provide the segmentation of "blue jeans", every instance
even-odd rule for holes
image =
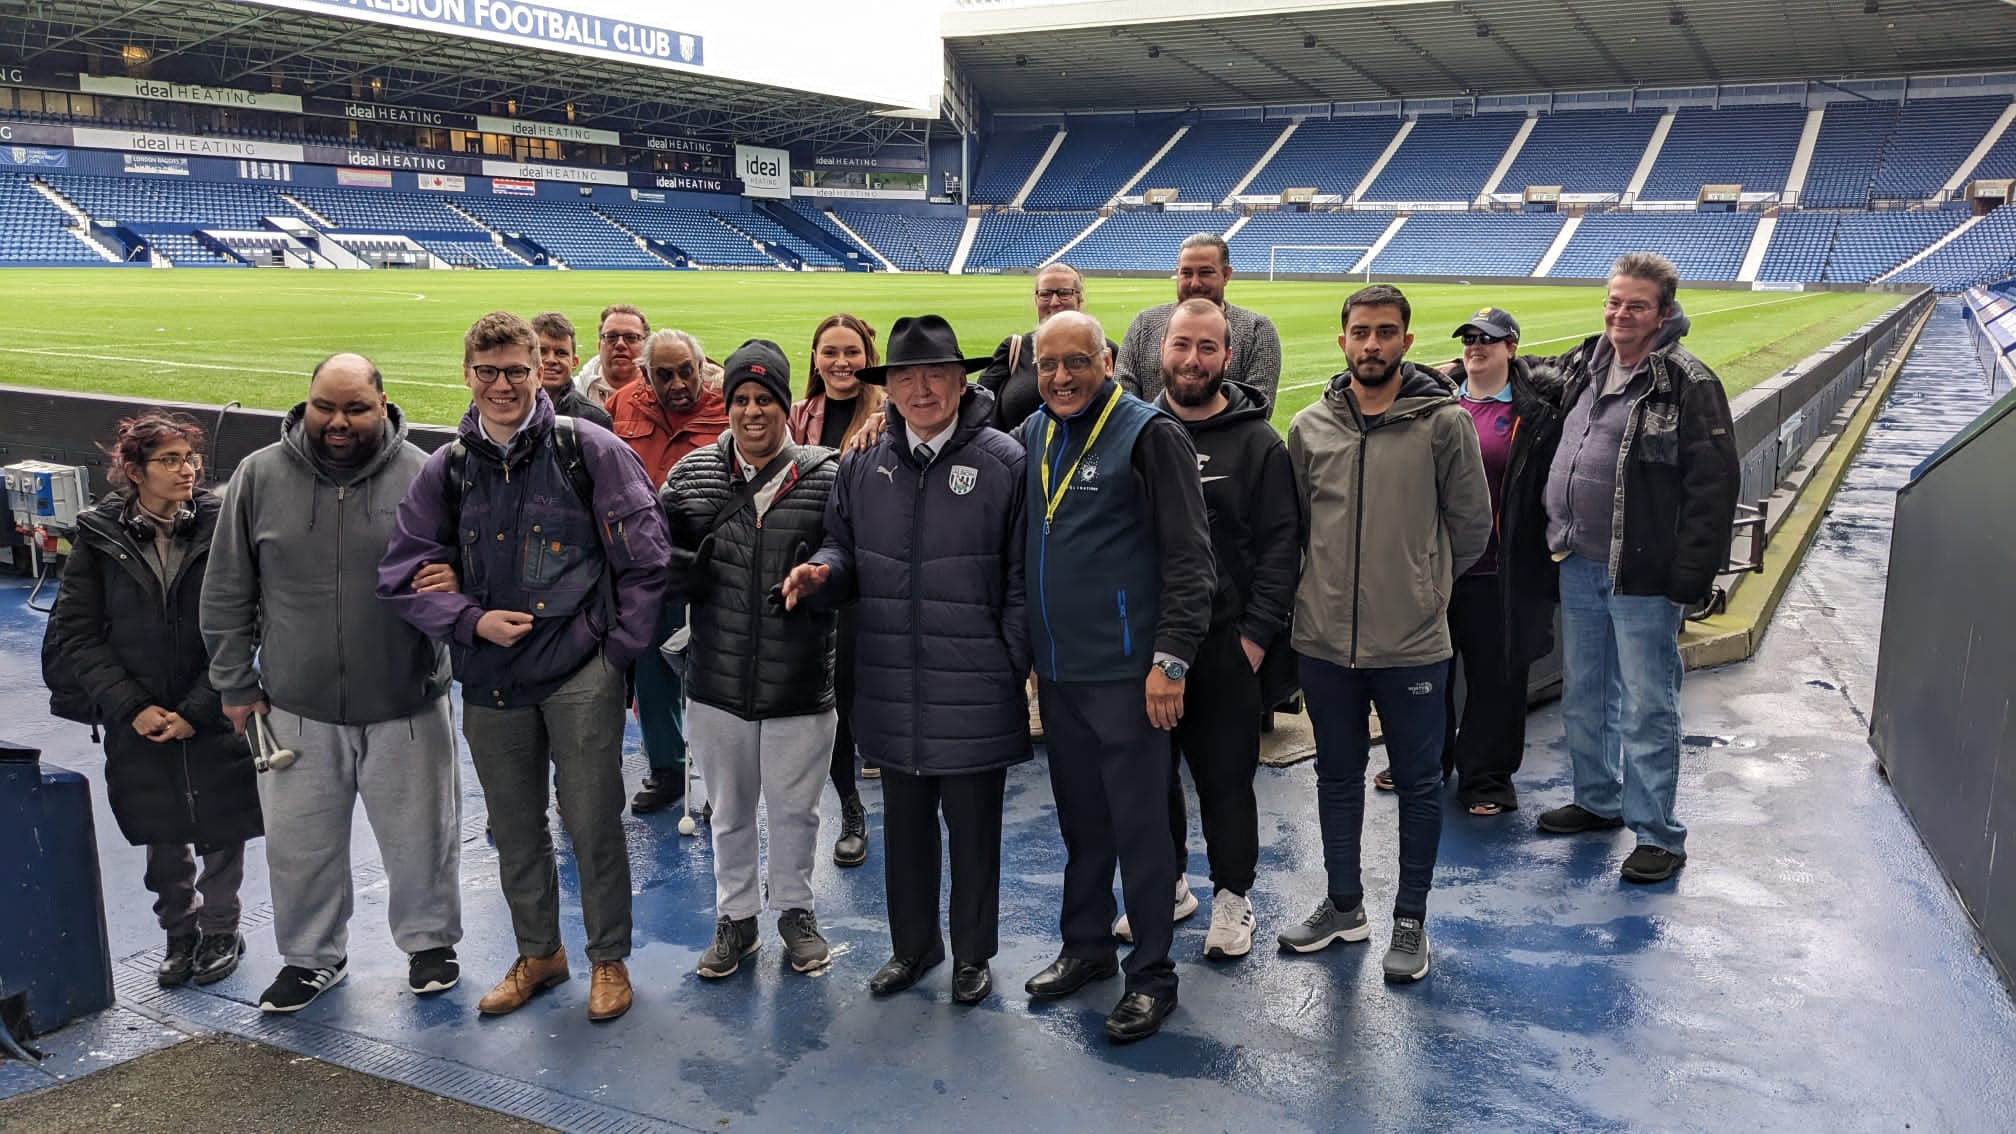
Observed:
[[[636,712],[640,727],[645,755],[653,772],[665,772],[676,778],[682,775],[687,751],[682,684],[678,675],[664,659],[657,646],[685,623],[686,606],[682,601],[668,601],[662,606],[650,645],[636,661],[634,671]]]
[[[1444,688],[1450,669],[1447,661],[1412,667],[1353,669],[1299,654],[1299,676],[1316,743],[1318,806],[1329,892],[1334,895],[1362,894],[1360,863],[1369,739],[1368,709],[1377,706],[1399,805],[1399,880],[1394,906],[1395,916],[1424,917],[1436,861],[1442,818],[1440,792],[1446,713]]]
[[[1682,606],[1661,595],[1615,595],[1605,565],[1572,554],[1559,565],[1563,676],[1562,713],[1574,779],[1574,802],[1598,816],[1621,817],[1640,842],[1677,854],[1684,853],[1686,831],[1675,810],[1681,744],[1679,698],[1683,669],[1677,639],[1685,615]]]

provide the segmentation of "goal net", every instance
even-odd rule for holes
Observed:
[[[1354,276],[1370,281],[1371,271],[1355,272],[1354,268],[1373,248],[1368,245],[1307,244],[1275,244],[1269,246],[1268,280],[1273,280],[1277,273],[1288,274]]]

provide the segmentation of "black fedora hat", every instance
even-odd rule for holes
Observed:
[[[858,370],[855,375],[860,381],[877,385],[886,385],[888,371],[895,367],[940,364],[958,364],[969,373],[985,368],[992,358],[969,358],[962,355],[955,332],[947,320],[935,313],[920,316],[899,318],[891,330],[883,364]]]

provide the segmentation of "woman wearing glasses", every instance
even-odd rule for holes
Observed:
[[[862,383],[857,372],[880,364],[875,330],[855,315],[840,313],[827,317],[815,329],[806,397],[793,406],[788,425],[793,444],[822,446],[845,452],[850,444],[861,449],[882,434],[886,394],[881,386]],[[847,868],[864,864],[868,852],[865,812],[855,780],[856,744],[851,726],[857,616],[851,607],[838,612],[835,678],[838,721],[829,774],[841,803],[841,831],[832,853],[837,864]],[[880,769],[863,767],[863,778],[878,778]]]
[[[105,727],[106,790],[122,835],[146,851],[145,886],[156,895],[154,910],[167,938],[167,952],[156,973],[160,986],[214,983],[233,972],[245,947],[238,930],[245,843],[263,832],[251,754],[222,713],[219,695],[211,685],[197,610],[210,547],[220,508],[218,497],[200,487],[202,430],[187,417],[152,411],[121,423],[109,451],[113,492],[81,516],[47,634],[44,659],[68,668],[49,684],[80,689]]]
[[[1523,759],[1529,666],[1553,648],[1554,564],[1545,547],[1545,517],[1541,494],[1560,431],[1560,414],[1549,396],[1558,396],[1558,378],[1518,356],[1520,329],[1516,320],[1504,310],[1489,306],[1478,311],[1451,336],[1462,341],[1462,355],[1449,374],[1476,429],[1492,498],[1493,532],[1484,554],[1453,586],[1446,611],[1455,652],[1444,694],[1449,701],[1442,766],[1457,775],[1459,803],[1473,816],[1490,817],[1518,808],[1513,778]],[[1454,705],[1454,670],[1460,665],[1466,691],[1460,717]],[[1375,787],[1393,791],[1390,769],[1375,775]]]

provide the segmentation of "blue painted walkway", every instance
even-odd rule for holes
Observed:
[[[479,1021],[473,1003],[511,961],[512,943],[472,775],[466,775],[464,985],[426,1003],[403,991],[404,959],[389,942],[373,845],[359,816],[359,891],[349,979],[297,1018],[268,1022],[250,1005],[276,969],[261,856],[254,852],[246,885],[250,952],[238,975],[207,990],[155,991],[150,973],[161,946],[140,881],[141,853],[122,844],[100,799],[99,834],[122,1006],[47,1039],[53,1072],[77,1075],[200,1030],[227,1029],[569,1129],[624,1129],[1303,1130],[1366,1129],[2007,1129],[2016,1110],[2016,1009],[1886,785],[1865,742],[1892,494],[1914,463],[1987,403],[1949,303],[1934,318],[1755,660],[1687,678],[1681,810],[1693,859],[1672,883],[1635,888],[1616,877],[1628,834],[1572,839],[1537,836],[1531,818],[1571,795],[1555,711],[1534,714],[1519,812],[1491,821],[1449,811],[1430,918],[1436,970],[1418,987],[1388,988],[1377,973],[1384,926],[1370,944],[1284,958],[1264,944],[1323,891],[1312,765],[1260,771],[1262,878],[1253,896],[1263,941],[1246,960],[1216,966],[1200,956],[1208,908],[1178,928],[1181,1007],[1162,1036],[1128,1049],[1109,1048],[1099,1033],[1118,981],[1057,1005],[1031,1006],[1019,985],[1053,956],[1063,857],[1041,762],[1010,774],[998,993],[977,1010],[949,1004],[947,965],[909,993],[874,1002],[864,983],[885,956],[877,786],[864,783],[874,841],[868,867],[845,872],[823,861],[815,883],[836,963],[817,978],[790,974],[767,918],[764,952],[735,979],[702,984],[692,968],[712,929],[712,886],[707,843],[675,834],[676,815],[628,822],[637,896],[636,1008],[613,1025],[585,1021],[586,972],[514,1017]],[[102,762],[81,727],[46,720],[35,662],[42,618],[24,609],[25,584],[0,583],[0,719],[11,738],[43,747],[46,761],[100,776]],[[1390,903],[1396,872],[1392,798],[1377,795],[1368,804],[1368,905]],[[47,1073],[0,1062],[0,1096],[49,1085]],[[1206,892],[1201,840],[1193,832],[1192,885]],[[577,903],[568,909],[570,952],[581,953]],[[826,843],[838,832],[829,796]]]

